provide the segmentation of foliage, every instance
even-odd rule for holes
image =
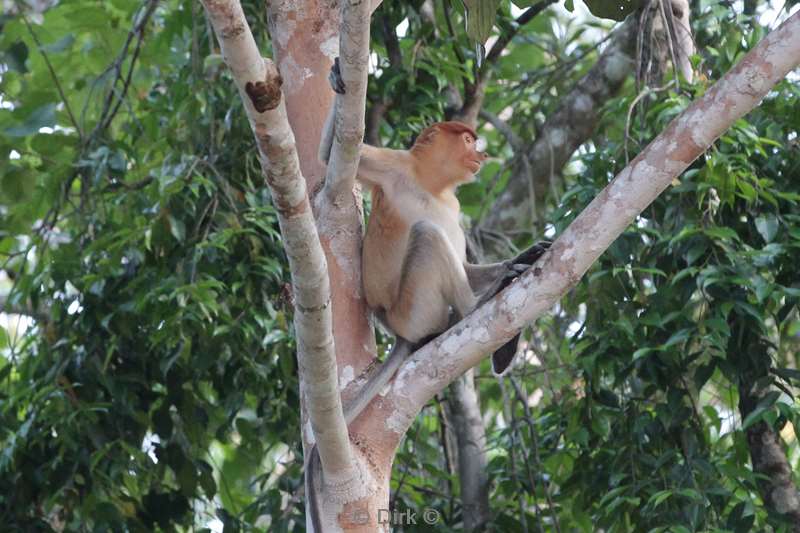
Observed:
[[[253,521],[281,500],[277,488],[266,481],[297,443],[299,421],[289,413],[298,403],[295,361],[284,287],[287,276],[276,220],[252,148],[252,138],[230,79],[208,52],[205,21],[197,2],[170,3],[148,13],[149,4],[119,0],[109,3],[63,3],[47,11],[39,24],[17,17],[5,20],[0,44],[7,68],[2,75],[4,109],[0,110],[0,140],[3,213],[0,240],[9,287],[8,305],[35,310],[26,333],[4,330],[0,393],[0,518],[6,528],[30,531],[63,524],[68,530],[151,530],[204,524],[214,515],[234,526],[239,520]],[[128,29],[145,20],[143,39],[133,33],[127,50]],[[300,468],[289,463],[294,475],[284,490],[296,489]]]
[[[512,447],[512,432],[524,440],[532,423],[538,436],[541,461],[524,497],[519,495],[515,479],[504,494],[541,508],[547,486],[555,507],[530,518],[530,523],[559,521],[562,530],[651,531],[780,530],[790,525],[764,507],[758,488],[759,477],[750,468],[746,430],[761,422],[783,435],[793,467],[797,468],[800,408],[794,395],[800,327],[797,302],[800,295],[800,204],[800,151],[797,144],[800,88],[796,82],[782,82],[757,110],[735,124],[679,181],[656,200],[604,255],[567,299],[549,325],[556,333],[542,332],[533,345],[543,365],[558,366],[553,375],[533,380],[543,399],[532,415],[517,414],[524,427],[498,428],[498,451]],[[604,149],[584,155],[582,171],[550,217],[558,234],[626,163],[624,146],[613,132],[596,140]],[[730,19],[713,36],[718,46],[710,49],[706,67],[716,79],[742,55],[732,43],[754,44],[764,35],[759,31],[748,33]],[[649,99],[643,122],[635,125],[634,136],[652,139],[694,96],[671,93]],[[619,131],[618,117],[624,115],[633,97],[609,102],[604,131]],[[771,389],[747,409],[743,396],[751,396],[754,387]],[[518,509],[510,505],[502,529],[518,521]],[[499,479],[509,478],[505,461],[496,470]],[[564,365],[570,370],[566,380],[558,374]]]

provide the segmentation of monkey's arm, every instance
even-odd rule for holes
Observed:
[[[356,177],[360,182],[375,186],[387,185],[387,181],[404,173],[402,169],[406,168],[409,163],[405,159],[403,151],[375,147],[362,143],[360,153],[360,159]],[[319,159],[328,165],[336,130],[335,121],[335,111],[336,103],[333,104],[324,125],[320,143],[319,154]]]
[[[375,186],[385,185],[388,178],[393,175],[397,176],[399,168],[401,175],[408,164],[403,151],[375,147],[362,143],[360,153],[360,160],[356,178],[364,183]],[[336,131],[336,109],[338,105],[339,95],[345,94],[346,88],[341,76],[338,56],[334,61],[329,76],[329,80],[332,90],[337,94],[326,119],[321,136],[319,150],[319,159],[327,165],[329,162]]]

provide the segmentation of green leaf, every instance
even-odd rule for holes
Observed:
[[[742,430],[745,430],[754,424],[762,420],[764,416],[772,407],[780,396],[780,391],[771,391],[761,399],[752,412],[747,415],[742,424]]]
[[[638,9],[641,4],[641,0],[584,0],[584,2],[592,13],[597,17],[620,21],[624,20],[628,15]]]
[[[168,217],[170,227],[170,231],[173,237],[181,244],[185,239],[185,233],[186,231],[184,223],[181,220],[177,219],[170,214]]]
[[[796,381],[800,385],[800,370],[795,369],[791,368],[772,368],[771,372],[783,378],[788,381]]]
[[[23,118],[13,126],[7,128],[2,132],[9,137],[23,137],[36,133],[43,127],[51,127],[55,125],[56,121],[55,115],[56,107],[56,103],[49,103],[37,108]]]
[[[491,34],[491,31],[495,21],[497,9],[501,3],[500,0],[463,0],[466,9],[467,29],[467,33],[471,38],[479,43],[485,43]]]
[[[715,238],[723,240],[739,240],[737,233],[732,229],[728,227],[713,226],[708,228],[704,229],[704,233],[709,236]]]
[[[652,352],[657,351],[657,349],[655,348],[645,347],[646,348],[641,348],[635,351],[632,356],[632,360],[635,361],[646,356]]]
[[[755,219],[755,223],[757,231],[767,243],[771,243],[776,235],[779,227],[779,221],[773,214],[767,214],[769,215],[760,216]]]

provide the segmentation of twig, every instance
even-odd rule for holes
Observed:
[[[143,30],[158,5],[158,0],[148,0],[147,7],[139,20],[129,32],[121,51],[114,63],[104,73],[110,70],[115,70],[115,79],[111,82],[111,87],[104,102],[100,118],[91,135],[91,139],[108,127],[116,114],[129,88],[134,67],[140,51],[144,35]],[[134,51],[121,91],[117,96],[116,104],[114,101],[115,91],[114,87],[118,81],[122,79],[122,64],[127,57],[128,51],[133,39],[138,36]]]
[[[70,121],[82,140],[83,134],[75,117],[58,78],[46,52],[23,11],[23,7],[18,5],[22,19],[27,29],[30,34],[43,58],[52,78],[56,88],[68,114]]]
[[[514,24],[508,32],[501,34],[492,46],[486,56],[486,64],[493,63],[499,58],[502,52],[524,25],[535,17],[545,9],[556,2],[558,0],[542,0],[537,4],[530,7],[515,20]]]
[[[629,163],[629,158],[628,143],[630,135],[630,127],[632,114],[639,102],[645,97],[651,94],[655,94],[667,90],[675,83],[677,83],[677,77],[675,80],[671,80],[666,84],[660,87],[652,88],[645,86],[630,105],[627,113],[625,129],[624,144],[625,159],[626,165]]]
[[[679,78],[677,57],[674,50],[673,41],[677,39],[677,36],[674,29],[672,11],[670,10],[668,16],[664,6],[665,0],[658,0],[661,19],[664,26],[664,30],[669,51],[672,63],[672,67],[674,79],[678,83]]]
[[[450,36],[453,41],[453,50],[456,57],[460,64],[463,65],[465,64],[465,59],[461,53],[457,45],[457,39],[452,25],[450,9],[451,5],[449,0],[445,0],[443,5],[444,5],[445,20]]]
[[[531,414],[526,395],[524,395],[519,385],[512,376],[509,376],[509,380],[516,393],[518,399],[522,404],[532,441],[535,461],[538,466],[542,464],[539,452],[538,436],[533,418]],[[543,488],[552,516],[554,526],[557,533],[561,533],[559,521],[550,493],[549,482],[545,482]]]

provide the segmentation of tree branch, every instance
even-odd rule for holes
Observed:
[[[280,87],[281,79],[272,61],[261,57],[239,2],[235,0],[202,0],[220,43],[224,60],[231,70],[256,139],[264,174],[276,208],[291,272],[294,297],[294,324],[297,338],[301,388],[305,395],[312,431],[316,428],[333,428],[326,431],[324,440],[315,432],[323,464],[338,472],[349,472],[352,477],[353,461],[341,406],[333,341],[330,293],[327,266],[313,217],[304,179],[300,171],[294,136],[288,122],[284,100]]]
[[[324,193],[325,200],[332,203],[338,203],[352,194],[360,156],[360,150],[365,128],[365,112],[370,36],[370,3],[345,1],[342,4],[339,42],[340,66],[341,75],[346,87],[346,93],[335,98],[335,136],[326,174]]]
[[[64,105],[65,109],[72,124],[78,134],[79,138],[83,139],[83,133],[72,111],[68,100],[46,52],[28,19],[25,15],[22,7],[20,6],[20,11],[21,17],[38,50],[41,54],[50,74],[57,91]]]
[[[441,389],[548,310],[570,289],[575,286],[597,258],[661,192],[738,119],[754,108],[775,84],[800,63],[800,11],[767,36],[717,83],[680,115],[652,142],[598,195],[553,244],[544,258],[508,288],[432,342],[413,354],[399,370],[382,404],[392,406],[391,415],[364,428],[365,433],[389,431],[399,440],[423,406]]]
[[[535,5],[530,7],[524,12],[514,21],[514,25],[506,32],[502,33],[494,43],[486,56],[486,62],[483,70],[487,69],[492,64],[496,62],[505,48],[517,34],[522,27],[552,4],[556,3],[557,0],[542,0]]]
[[[596,63],[576,85],[574,89],[566,96],[540,129],[541,133],[528,149],[536,198],[541,200],[548,191],[552,174],[563,167],[575,151],[595,130],[601,105],[613,94],[619,90],[632,71],[637,23],[634,17],[630,18],[615,30],[609,44],[602,53]],[[492,212],[481,222],[480,226],[497,231],[506,231],[528,225],[530,212],[527,203],[519,200],[527,197],[530,182],[525,175],[511,175],[505,191],[499,197]]]
[[[144,35],[145,27],[158,5],[158,0],[149,0],[142,14],[129,32],[121,51],[114,63],[106,71],[113,69],[115,73],[101,111],[99,120],[90,136],[90,142],[99,133],[103,132],[109,126],[119,109],[126,95],[130,85],[134,68],[139,55]],[[138,36],[128,70],[123,80],[122,65],[127,57],[131,42]],[[123,83],[122,90],[117,94],[114,87],[121,79]],[[113,100],[116,94],[116,102]]]

